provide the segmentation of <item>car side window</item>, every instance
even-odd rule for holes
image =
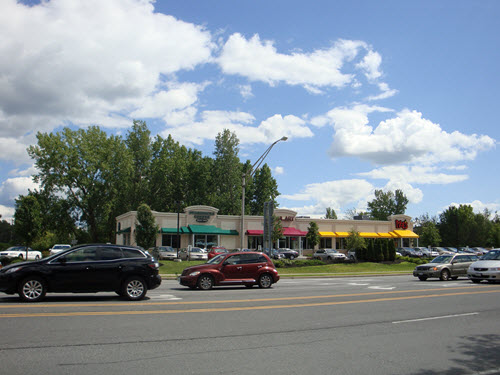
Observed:
[[[97,253],[97,260],[113,260],[122,258],[122,252],[120,248],[104,247],[99,247]]]
[[[241,257],[241,264],[245,264],[258,263],[259,261],[259,256],[256,254],[243,254]]]
[[[96,248],[94,247],[86,247],[74,251],[68,254],[64,255],[62,259],[65,259],[67,263],[76,262],[78,262],[95,261],[97,257],[96,256]]]
[[[232,256],[231,256],[226,259],[226,263],[232,265],[240,264],[241,263],[241,259],[240,255],[234,255]]]
[[[124,259],[125,258],[144,258],[145,256],[142,252],[137,249],[123,248],[122,250]]]

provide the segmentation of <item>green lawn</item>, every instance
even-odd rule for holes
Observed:
[[[304,276],[349,275],[384,274],[398,274],[411,273],[415,267],[415,263],[404,262],[396,264],[384,264],[367,262],[365,263],[359,263],[341,264],[339,263],[314,266],[278,268],[278,271],[281,276]],[[203,264],[203,261],[184,261],[180,262],[166,261],[161,261],[160,274],[169,275],[180,275],[183,269],[189,266]]]

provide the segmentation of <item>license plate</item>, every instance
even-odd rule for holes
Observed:
[[[421,272],[417,274],[420,276],[422,276],[424,274]]]

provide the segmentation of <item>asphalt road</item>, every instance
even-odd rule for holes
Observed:
[[[49,295],[45,302],[37,304],[20,303],[16,297],[0,295],[0,373],[5,374],[121,374],[381,374],[445,375],[458,374],[500,374],[500,284],[472,284],[466,278],[448,282],[432,281],[420,282],[410,275],[378,277],[303,279],[283,279],[271,289],[217,288],[210,291],[189,290],[170,280],[164,282],[160,288],[149,292],[147,300],[133,303],[122,300],[113,294],[81,295]]]

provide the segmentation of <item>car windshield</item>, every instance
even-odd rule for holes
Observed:
[[[454,256],[450,256],[442,255],[435,258],[430,262],[433,263],[450,263],[453,257]]]
[[[207,262],[207,264],[217,264],[221,263],[225,256],[225,254],[221,254],[214,257]]]
[[[25,248],[21,246],[17,246],[15,247],[11,247],[6,250],[7,251],[20,251],[25,249]]]
[[[491,250],[482,257],[483,260],[500,260],[500,250]]]
[[[189,251],[192,253],[200,253],[203,251],[199,248],[193,248]]]
[[[326,252],[331,253],[337,253],[337,251],[335,250],[326,250]]]

